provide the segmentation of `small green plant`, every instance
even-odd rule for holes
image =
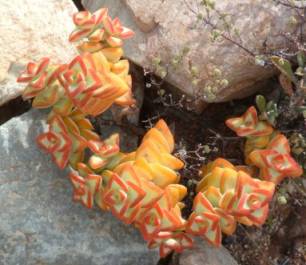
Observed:
[[[294,70],[293,65],[290,61],[282,57],[274,56],[271,57],[271,61],[277,68],[280,72],[280,83],[284,91],[290,98],[289,106],[288,110],[292,117],[296,117],[301,114],[303,115],[306,121],[306,87],[305,83],[306,79],[305,64],[306,61],[304,51],[299,51],[296,56],[296,60],[299,66]]]
[[[257,95],[256,98],[256,105],[260,112],[259,119],[268,121],[272,126],[275,126],[276,124],[276,120],[279,114],[277,104],[272,100],[267,103],[265,97],[261,95]]]

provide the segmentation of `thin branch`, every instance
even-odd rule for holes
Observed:
[[[220,35],[221,37],[235,45],[239,47],[239,48],[243,50],[250,55],[254,57],[257,55],[249,49],[244,46],[240,43],[236,41],[229,36],[228,37],[225,33],[221,32]],[[208,20],[204,18],[203,17],[203,21],[213,29],[215,30],[219,28]]]
[[[256,55],[256,54],[249,49],[244,46],[240,43],[229,36],[228,36],[223,32],[221,32],[220,35],[222,38],[230,42],[246,52],[247,53],[253,57],[257,56]],[[207,12],[208,17],[206,19],[204,16],[203,20],[204,24],[208,25],[214,30],[218,30],[218,29],[217,25],[213,24],[210,20],[209,12],[208,14]],[[186,0],[184,0],[185,5],[186,5],[191,12],[197,16],[199,13],[192,8]],[[208,10],[207,11],[208,13]]]
[[[294,1],[294,5],[292,2],[287,1],[285,2],[281,0],[272,0],[278,4],[280,4],[284,6],[296,9],[302,9],[306,8],[306,3],[302,3],[300,2]]]

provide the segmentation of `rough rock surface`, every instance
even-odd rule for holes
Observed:
[[[178,265],[238,265],[238,264],[224,247],[218,248],[213,247],[203,240],[199,240],[197,239],[195,243],[195,247],[193,249],[184,251],[178,258],[179,260]]]
[[[116,1],[110,0],[82,0],[83,5],[92,12],[102,7],[108,7],[111,15],[117,16],[128,26],[136,32],[136,38],[127,41],[126,48],[126,56],[142,66],[152,66],[152,57],[160,57],[165,65],[169,65],[172,59],[185,48],[189,48],[190,50],[176,69],[170,66],[168,71],[167,80],[178,87],[186,93],[192,95],[199,93],[203,96],[203,88],[209,85],[216,87],[214,92],[215,97],[210,97],[211,101],[222,101],[247,95],[253,92],[261,84],[258,82],[273,76],[274,70],[256,65],[254,58],[250,58],[246,52],[227,41],[214,43],[210,42],[211,30],[201,24],[196,25],[196,15],[191,12],[186,3],[196,9],[194,5],[199,0],[120,0]],[[261,53],[265,52],[264,43],[270,50],[274,51],[284,46],[285,40],[280,37],[280,32],[290,32],[295,28],[287,22],[293,13],[287,8],[277,4],[273,1],[260,0],[256,1],[250,0],[226,0],[224,1],[215,1],[217,10],[230,14],[231,22],[239,31],[244,45],[254,53]],[[195,86],[191,84],[189,61],[199,69],[199,84]],[[221,70],[221,78],[228,80],[228,86],[214,84],[213,72],[216,67]]]
[[[3,11],[0,17],[0,33],[1,31],[0,44],[1,53],[0,60],[0,105],[11,99],[19,96],[24,85],[17,84],[15,80],[29,60],[37,60],[43,57],[51,57],[53,62],[64,62],[69,60],[74,56],[76,52],[73,46],[68,41],[68,37],[74,26],[72,22],[72,16],[77,10],[71,0],[50,0],[46,1],[36,0],[11,0],[9,1],[0,1],[0,7]]]
[[[71,198],[72,190],[69,180],[66,178],[67,172],[60,171],[51,161],[50,157],[41,152],[35,143],[35,137],[43,130],[45,114],[40,111],[31,111],[19,117],[12,119],[0,127],[0,261],[0,265],[39,265],[53,265],[57,264],[66,265],[155,265],[158,260],[158,253],[147,249],[137,230],[130,226],[126,226],[115,219],[111,214],[95,210],[88,210],[79,204],[73,203]]]

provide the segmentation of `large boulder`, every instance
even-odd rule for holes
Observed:
[[[72,202],[72,188],[67,177],[67,172],[59,170],[52,162],[49,156],[41,152],[35,143],[35,137],[45,129],[44,118],[48,114],[33,110],[11,120],[0,126],[0,259],[0,265],[35,264],[54,265],[58,264],[65,265],[151,265],[157,264],[159,258],[158,251],[147,249],[146,244],[136,229],[131,226],[124,225],[109,213],[102,212],[97,209],[89,210],[78,204]]]
[[[252,93],[262,81],[267,79],[275,73],[272,68],[266,68],[255,63],[255,58],[249,56],[247,52],[228,41],[211,42],[211,27],[197,22],[197,16],[190,9],[198,10],[195,4],[201,0],[120,0],[116,1],[110,0],[82,0],[84,7],[92,12],[102,7],[108,7],[111,15],[119,17],[125,25],[133,29],[136,33],[135,38],[126,42],[126,54],[128,58],[145,67],[151,65],[155,58],[161,58],[161,64],[168,67],[169,71],[166,79],[179,88],[185,93],[193,96],[198,95],[208,100],[217,102],[245,96]],[[274,51],[280,49],[285,45],[285,40],[280,33],[293,31],[294,27],[288,21],[293,12],[288,8],[277,4],[273,1],[260,0],[256,1],[250,0],[226,0],[222,1],[215,1],[216,9],[223,13],[228,13],[232,25],[238,29],[233,31],[238,32],[244,46],[253,53],[263,53],[267,50]],[[200,82],[196,85],[192,84],[190,65],[196,66],[199,71],[198,75]],[[171,66],[171,62],[177,54],[181,54],[183,50],[189,50],[176,68]],[[214,73],[219,74],[218,78],[221,82],[217,83]],[[240,43],[239,37],[232,37]],[[216,15],[212,21],[215,22]]]
[[[50,57],[53,62],[65,62],[71,59],[76,54],[76,50],[68,41],[68,37],[74,26],[72,20],[72,14],[78,11],[71,0],[50,0],[46,1],[36,0],[12,0],[8,1],[0,1],[0,7],[2,11],[0,19],[0,33],[1,31],[0,46],[1,53],[0,60],[0,106],[7,101],[19,96],[25,84],[16,84],[16,78],[29,60],[37,60],[43,57]]]

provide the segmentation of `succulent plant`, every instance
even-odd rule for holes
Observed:
[[[46,151],[51,154],[54,161],[61,168],[65,168],[68,164],[74,168],[76,167],[76,164],[84,159],[84,149],[89,146],[89,141],[98,141],[100,138],[97,134],[93,132],[93,127],[89,120],[85,118],[85,115],[80,111],[76,109],[67,116],[61,116],[55,112],[51,112],[48,119],[49,127],[49,131],[38,136],[37,141],[40,146]]]
[[[128,74],[129,70],[129,64],[127,60],[120,60],[121,54],[115,58],[110,51],[92,53],[83,53],[77,56],[68,64],[52,65],[49,58],[44,58],[37,62],[30,62],[25,70],[16,81],[28,83],[23,93],[24,100],[33,98],[33,107],[40,108],[44,108],[53,107],[48,119],[49,127],[49,132],[45,133],[38,137],[38,142],[47,152],[51,153],[54,160],[59,167],[63,168],[69,164],[75,168],[78,162],[82,162],[84,155],[84,149],[88,147],[94,150],[99,144],[100,138],[97,134],[93,132],[93,127],[84,115],[97,115],[103,112],[113,104],[128,106],[134,104],[131,89],[131,76]],[[97,26],[101,26],[102,20],[104,24],[113,30],[112,36],[119,36],[123,38],[133,33],[121,26],[119,19],[111,20],[108,16],[104,17],[106,9],[98,11],[92,16],[87,12],[85,18],[83,11],[74,16],[74,20],[79,27],[88,27],[88,21],[93,19]],[[97,163],[97,158],[93,157],[91,163]],[[99,163],[101,163],[101,151],[100,154],[100,159]]]
[[[118,134],[114,134],[109,137],[103,141],[99,140],[92,140],[88,142],[88,146],[89,148],[93,153],[94,154],[90,156],[88,163],[91,168],[97,172],[101,172],[104,170],[108,169],[112,169],[118,165],[126,156],[126,155],[121,152],[120,151],[119,136]]]
[[[254,150],[259,149],[264,149],[268,144],[273,134],[275,133],[273,128],[268,122],[264,121],[259,121],[257,113],[256,108],[252,106],[252,107],[248,108],[246,112],[242,116],[233,118],[226,120],[226,125],[231,129],[239,136],[247,138],[244,149],[245,161],[248,165],[250,162],[248,158],[249,154]]]
[[[54,161],[61,169],[65,168],[67,166],[72,148],[72,141],[68,135],[68,131],[65,125],[60,116],[55,116],[50,120],[49,131],[38,136],[37,141],[40,146],[46,151],[51,154]]]
[[[162,231],[176,231],[184,228],[185,222],[181,215],[181,208],[185,205],[180,202],[187,193],[186,187],[178,184],[169,184],[163,191],[163,193],[159,200],[154,203],[150,208],[145,210],[138,219],[138,225],[143,236],[145,240],[150,240],[154,239],[157,234]]]
[[[105,49],[109,51],[114,50],[112,51],[120,50],[123,43],[123,39],[129,38],[133,36],[134,32],[127,28],[122,26],[120,20],[117,18],[113,19],[112,20],[108,14],[108,8],[102,8],[92,14],[88,11],[84,11],[77,13],[73,16],[73,21],[76,26],[76,28],[71,34],[69,38],[70,42],[80,41],[79,49],[83,52],[86,51],[94,52]]]
[[[57,104],[64,95],[64,89],[59,82],[58,77],[66,70],[67,66],[65,65],[50,65],[50,58],[43,58],[37,62],[30,62],[27,66],[25,71],[18,77],[17,82],[28,83],[22,94],[24,100],[34,98],[33,103],[33,107],[38,108],[47,108]]]
[[[120,61],[116,64],[122,63],[121,67],[112,66],[116,72],[113,72],[110,64],[102,52],[92,54],[86,53],[76,57],[69,65],[66,72],[61,76],[60,80],[67,93],[68,97],[72,100],[73,104],[85,113],[95,116],[102,113],[114,103],[121,103],[121,106],[125,104],[124,100],[122,97],[130,94],[130,77],[128,74],[129,65]],[[133,104],[134,100],[130,98],[128,103]]]
[[[212,244],[218,247],[221,243],[221,231],[226,234],[230,235],[235,231],[237,222],[247,225],[254,225],[258,226],[263,224],[267,217],[269,202],[272,198],[274,191],[274,184],[270,182],[256,179],[250,176],[245,169],[242,169],[233,165],[225,159],[218,158],[214,161],[204,166],[201,174],[202,178],[197,187],[197,194],[194,200],[193,211],[187,222],[186,229],[187,233],[200,236],[204,238]]]
[[[72,183],[74,189],[73,194],[73,199],[76,201],[80,201],[84,206],[88,208],[92,208],[94,204],[94,199],[96,194],[99,190],[101,186],[102,182],[102,177],[99,175],[93,173],[89,173],[85,176],[81,176],[75,172],[71,172],[69,176],[70,179]]]
[[[231,129],[236,132],[237,135],[242,137],[263,136],[270,135],[273,131],[273,127],[271,127],[268,123],[263,121],[259,121],[255,107],[251,106],[241,117],[231,118],[227,120],[226,121],[226,125]]]
[[[298,177],[303,174],[303,170],[295,160],[290,156],[290,146],[288,140],[284,135],[279,133],[266,122],[257,120],[257,112],[254,107],[250,107],[241,117],[228,119],[225,124],[236,132],[240,136],[246,136],[247,140],[245,146],[246,163],[249,164],[254,165],[260,168],[260,178],[277,184],[282,181],[286,177]]]
[[[266,148],[262,150],[256,150],[252,151],[249,155],[249,159],[251,163],[260,168],[260,178],[270,181],[277,184],[281,182],[285,177],[298,177],[302,175],[303,171],[300,165],[294,160],[290,154],[290,146],[287,138],[283,134],[279,134],[271,140]]]
[[[91,209],[95,204],[103,210],[109,211],[124,223],[136,225],[150,248],[159,247],[160,256],[164,257],[173,251],[181,252],[186,248],[192,247],[192,236],[200,236],[217,246],[221,245],[222,232],[230,235],[235,231],[237,222],[247,225],[262,225],[267,217],[269,202],[273,196],[275,184],[279,183],[286,176],[298,177],[303,171],[290,155],[290,147],[285,136],[277,132],[266,122],[258,119],[256,109],[252,107],[240,117],[227,120],[226,124],[240,136],[247,137],[245,151],[247,162],[260,168],[260,177],[265,180],[255,179],[254,167],[233,165],[225,159],[219,158],[201,168],[202,179],[198,184],[192,213],[186,221],[182,216],[183,201],[188,189],[179,183],[180,177],[177,171],[184,167],[184,163],[172,154],[175,146],[174,138],[165,121],[161,119],[145,134],[140,145],[134,152],[126,153],[120,151],[119,134],[114,134],[103,140],[95,133],[91,122],[87,119],[88,115],[96,116],[102,113],[112,105],[130,106],[134,104],[131,86],[132,81],[129,72],[129,61],[120,59],[123,54],[122,40],[132,36],[134,32],[122,26],[118,18],[112,19],[108,16],[108,9],[102,8],[93,14],[85,10],[74,15],[73,20],[76,26],[69,38],[71,42],[79,42],[78,49],[80,54],[67,64],[51,64],[49,58],[44,58],[37,62],[30,62],[17,81],[28,83],[23,93],[24,100],[33,99],[33,108],[52,108],[47,120],[50,130],[38,136],[37,142],[46,152],[50,153],[55,163],[62,169],[69,166],[71,170],[69,177],[73,186],[73,199]],[[191,71],[196,75],[196,68]]]
[[[161,255],[167,255],[171,250],[180,251],[191,246],[191,238],[184,234],[184,230],[186,221],[182,218],[181,209],[184,205],[181,201],[187,193],[186,187],[178,183],[179,177],[175,170],[182,168],[184,163],[170,154],[174,148],[174,142],[173,135],[164,121],[160,119],[154,127],[149,130],[143,138],[142,142],[135,152],[125,154],[120,152],[119,143],[119,134],[114,134],[104,141],[92,139],[87,141],[87,146],[93,153],[89,158],[87,163],[79,162],[70,176],[71,181],[74,187],[74,200],[78,201],[87,207],[92,208],[95,202],[101,209],[111,211],[117,218],[127,224],[134,224],[140,231],[144,239],[148,241],[150,247],[159,246]],[[167,235],[166,238],[160,235]]]
[[[42,108],[54,107],[60,114],[67,115],[74,105],[84,113],[95,116],[102,113],[114,103],[123,106],[128,106],[133,105],[135,101],[132,96],[131,85],[132,81],[129,73],[129,61],[120,59],[123,54],[122,48],[117,48],[109,47],[109,44],[116,40],[120,40],[134,35],[129,29],[122,27],[118,18],[112,20],[107,14],[107,9],[101,9],[92,15],[87,11],[78,12],[74,17],[74,21],[77,26],[77,30],[72,33],[70,40],[75,41],[84,37],[89,38],[93,42],[102,44],[106,41],[108,45],[104,44],[103,49],[98,51],[88,50],[93,53],[82,51],[81,55],[76,56],[69,64],[55,65],[50,64],[50,58],[44,58],[37,62],[30,62],[25,70],[17,80],[19,82],[24,82],[29,83],[23,93],[23,99],[29,99],[34,98],[33,103],[33,107]],[[105,31],[104,38],[100,39],[98,32]],[[84,35],[84,31],[90,34],[91,38]]]
[[[69,177],[73,186],[73,199],[88,208],[92,208],[95,204],[104,210],[108,210],[125,223],[135,225],[141,232],[150,247],[160,247],[160,256],[165,256],[172,250],[180,252],[187,247],[191,247],[192,241],[184,231],[186,220],[182,218],[181,209],[185,205],[181,202],[187,191],[186,187],[178,184],[180,175],[176,172],[184,166],[183,162],[171,154],[174,148],[174,138],[166,123],[162,120],[158,121],[156,125],[147,132],[136,151],[129,153],[120,152],[119,135],[115,134],[103,140],[95,133],[87,115],[95,116],[101,114],[113,104],[128,106],[134,104],[131,88],[131,77],[129,73],[129,61],[120,59],[123,53],[122,47],[122,40],[132,36],[134,32],[122,26],[118,18],[112,20],[107,13],[107,9],[101,9],[92,14],[85,10],[74,15],[73,20],[77,27],[75,31],[70,35],[70,42],[80,41],[79,50],[81,54],[72,59],[69,64],[52,65],[49,58],[44,58],[38,62],[30,62],[17,81],[28,83],[23,93],[23,99],[33,99],[33,107],[40,108],[52,108],[47,120],[49,127],[48,131],[39,135],[37,139],[38,143],[46,152],[50,153],[54,161],[61,169],[70,166],[71,170]]]
[[[186,247],[182,245],[178,248],[165,247],[165,242],[158,237],[159,234],[166,233],[175,233],[184,229],[185,221],[181,215],[181,209],[184,205],[181,201],[188,191],[184,186],[177,184],[179,177],[175,170],[184,166],[183,162],[171,155],[174,147],[174,140],[172,134],[164,121],[160,119],[154,127],[149,130],[143,138],[142,142],[136,151],[126,155],[114,169],[104,171],[101,176],[106,180],[104,188],[99,197],[100,205],[104,208],[110,209],[112,213],[125,223],[134,223],[140,230],[145,240],[149,242],[150,247],[159,246],[158,242],[160,242],[160,251],[161,255],[165,255],[167,249],[179,250]]]

